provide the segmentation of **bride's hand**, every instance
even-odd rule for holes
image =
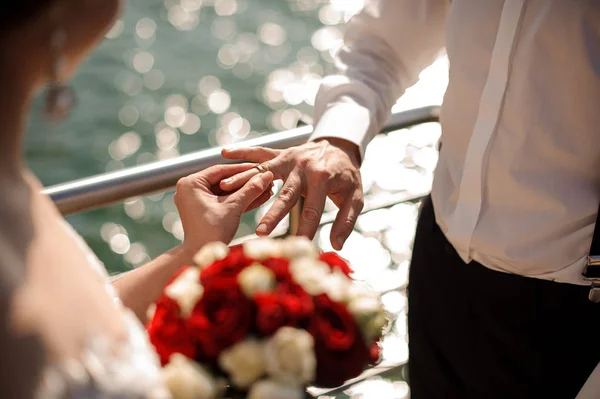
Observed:
[[[217,241],[228,243],[233,239],[240,223],[242,214],[263,204],[270,198],[273,179],[273,174],[269,172],[259,174],[247,180],[244,185],[234,192],[225,192],[219,188],[219,182],[225,179],[250,169],[256,165],[252,164],[239,164],[237,165],[218,165],[183,178],[178,181],[174,199],[180,215],[184,231],[184,241],[182,245],[189,251],[194,253],[208,242]]]

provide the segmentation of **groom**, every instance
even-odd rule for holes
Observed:
[[[340,209],[331,232],[332,246],[341,250],[364,204],[359,169],[366,146],[385,122],[396,99],[418,79],[419,73],[446,49],[450,64],[450,79],[442,110],[443,144],[430,198],[423,203],[415,240],[409,286],[409,379],[413,398],[521,398],[545,397],[574,398],[600,359],[600,305],[588,301],[589,286],[582,278],[600,198],[600,2],[593,0],[567,1],[537,0],[366,0],[364,9],[347,24],[344,44],[336,59],[337,73],[324,79],[315,104],[316,128],[310,144],[281,151],[258,148],[223,151],[227,158],[255,161],[286,182],[278,199],[257,228],[258,235],[268,235],[303,194],[306,198],[299,233],[314,237],[328,195]],[[234,188],[241,176],[223,183],[223,188]]]

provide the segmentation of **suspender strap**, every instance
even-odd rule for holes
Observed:
[[[591,246],[587,262],[587,266],[583,274],[585,280],[590,281],[592,285],[589,296],[590,301],[595,302],[600,302],[600,207],[597,217]]]

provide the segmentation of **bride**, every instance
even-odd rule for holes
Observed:
[[[257,174],[234,193],[226,195],[214,189],[224,179],[251,168],[252,164],[217,166],[182,179],[178,183],[175,198],[185,232],[183,244],[110,284],[104,268],[61,216],[49,198],[41,194],[42,184],[25,168],[21,147],[30,103],[38,90],[48,86],[46,110],[49,117],[60,118],[72,102],[69,91],[62,84],[113,23],[120,9],[120,0],[21,0],[12,2],[0,15],[0,127],[0,247],[2,255],[0,259],[0,398],[160,398],[168,396],[161,383],[156,356],[148,343],[142,327],[146,309],[158,296],[161,289],[179,267],[190,262],[194,253],[206,243],[212,241],[231,242],[243,212],[260,205],[270,198],[273,175],[269,172]]]

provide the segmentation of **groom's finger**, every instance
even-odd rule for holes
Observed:
[[[330,239],[333,248],[337,250],[341,250],[345,242],[352,232],[358,217],[363,209],[364,203],[362,189],[356,189],[351,196],[346,197],[340,205],[341,205],[331,230]]]
[[[314,237],[319,226],[322,214],[324,210],[327,196],[327,188],[325,184],[318,185],[308,185],[306,196],[301,214],[300,223],[298,228],[297,235],[305,236],[312,240]]]
[[[276,150],[263,147],[246,147],[242,148],[228,148],[222,150],[222,156],[228,159],[238,160],[242,160],[260,163],[265,162],[274,158],[279,154],[280,150]]]
[[[302,193],[302,182],[298,174],[292,172],[280,192],[278,197],[260,222],[256,230],[257,235],[262,236],[268,236],[273,230],[290,211],[298,201]]]

